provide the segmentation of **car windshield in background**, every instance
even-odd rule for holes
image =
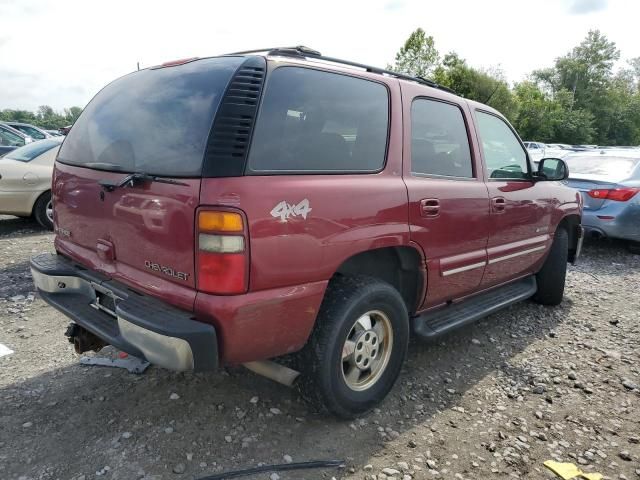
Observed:
[[[61,145],[61,140],[46,139],[36,142],[30,143],[7,154],[4,158],[19,161],[28,162],[57,146]]]
[[[629,178],[640,161],[640,158],[628,158],[609,156],[591,156],[587,157],[566,157],[565,160],[569,168],[571,178],[579,178],[592,179],[613,182],[619,182]]]
[[[95,96],[75,123],[60,151],[58,159],[63,163],[99,169],[127,172],[141,172],[162,176],[200,176],[205,147],[215,113],[229,80],[244,59],[240,57],[221,57],[195,61],[178,66],[144,70],[130,74],[111,83]]]

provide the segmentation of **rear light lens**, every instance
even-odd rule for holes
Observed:
[[[635,196],[639,191],[640,193],[640,188],[628,187],[627,188],[607,189],[594,189],[589,191],[588,194],[591,197],[597,199],[603,199],[616,201],[625,202],[629,200]]]
[[[197,289],[201,291],[216,294],[237,294],[246,292],[248,285],[248,256],[245,227],[243,216],[236,212],[206,210],[198,213]]]
[[[203,211],[199,213],[198,221],[199,229],[201,231],[226,232],[242,232],[244,227],[242,217],[239,213],[231,212]]]
[[[244,251],[244,236],[219,235],[205,234],[201,233],[199,236],[199,250],[214,253],[239,253]]]

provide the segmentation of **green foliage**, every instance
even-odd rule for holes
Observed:
[[[32,112],[24,110],[14,110],[8,109],[0,110],[0,121],[11,121],[27,123],[46,129],[58,129],[65,126],[73,124],[83,110],[77,106],[66,109],[61,113],[56,112],[49,106],[44,105],[39,107],[36,112]]]
[[[581,43],[564,56],[557,58],[553,67],[533,71],[529,80],[510,88],[500,71],[481,70],[471,66],[454,52],[446,54],[441,62],[432,37],[427,37],[422,28],[414,31],[396,57],[395,70],[416,74],[416,65],[421,66],[420,72],[429,72],[435,81],[454,90],[463,97],[485,103],[500,111],[512,122],[523,138],[551,143],[618,145],[640,145],[640,57],[629,60],[626,67],[614,72],[614,65],[620,58],[620,53],[615,44],[598,30],[590,31]]]
[[[437,50],[432,36],[426,36],[425,31],[418,27],[409,37],[403,46],[396,55],[395,60],[395,66],[390,67],[395,71],[421,77],[426,77],[430,75],[439,63],[439,54]]]

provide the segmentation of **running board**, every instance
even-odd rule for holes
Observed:
[[[451,304],[433,311],[426,312],[419,316],[412,318],[412,327],[415,334],[426,339],[431,339],[478,320],[504,308],[533,296],[537,290],[537,286],[535,276],[530,276],[513,283],[502,286],[460,302]]]

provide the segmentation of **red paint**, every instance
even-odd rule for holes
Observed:
[[[301,349],[313,327],[328,281],[344,261],[356,254],[381,247],[406,246],[415,249],[424,263],[418,267],[424,276],[419,311],[467,296],[538,270],[544,260],[557,225],[564,217],[581,213],[580,195],[558,182],[489,181],[476,134],[474,111],[480,105],[425,86],[344,67],[324,65],[320,68],[372,79],[385,84],[390,92],[390,130],[387,164],[381,173],[360,175],[295,175],[181,179],[187,186],[147,183],[102,194],[98,180],[119,181],[124,175],[56,164],[53,192],[57,225],[71,232],[71,237],[56,236],[56,250],[133,287],[194,313],[194,317],[217,327],[222,362],[236,363],[272,357]],[[418,96],[435,98],[459,105],[466,121],[473,162],[474,178],[464,181],[411,175],[411,102]],[[246,253],[226,260],[245,264],[223,267],[215,257],[198,253],[195,219],[198,208],[227,209],[243,213]],[[282,201],[295,204],[307,199],[312,210],[306,219],[296,215],[284,222],[269,212]],[[144,266],[147,260],[186,274],[186,280]],[[235,295],[206,294],[227,282],[230,290],[242,288],[246,293]],[[309,65],[305,60],[287,59],[288,64]],[[476,264],[482,265],[461,273],[450,273]],[[223,268],[235,272],[225,277]],[[516,254],[534,249],[529,255]]]

